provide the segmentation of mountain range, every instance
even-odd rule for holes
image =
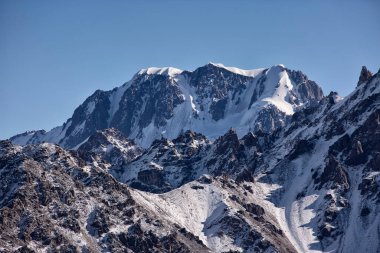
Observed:
[[[301,72],[288,69],[282,65],[262,69],[246,70],[210,63],[191,72],[172,68],[150,68],[141,70],[128,82],[110,91],[97,91],[85,100],[64,124],[49,131],[30,131],[0,142],[0,252],[380,252],[380,71],[373,74],[363,66],[356,89],[343,99],[334,91],[325,96],[318,85]]]

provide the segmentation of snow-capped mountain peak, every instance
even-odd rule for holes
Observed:
[[[323,98],[322,89],[314,82],[309,80],[302,72],[288,70],[282,65],[277,65],[267,69],[244,70],[232,67],[226,67],[221,64],[210,63],[191,71],[184,71],[171,67],[142,69],[128,82],[122,86],[109,91],[97,91],[75,110],[73,115],[64,125],[44,134],[40,134],[34,138],[30,135],[11,138],[15,143],[24,144],[48,141],[72,148],[76,147],[98,130],[112,127],[117,129],[143,147],[149,147],[154,140],[162,137],[172,139],[189,129],[203,134],[212,140],[224,134],[230,127],[235,128],[240,138],[248,132],[260,129],[266,132],[271,132],[283,126],[292,114],[304,106]]]

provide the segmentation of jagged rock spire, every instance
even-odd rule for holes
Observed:
[[[374,74],[365,67],[367,66],[362,66],[361,72],[359,78],[358,84],[357,84],[358,86],[363,83],[370,79],[373,75]]]

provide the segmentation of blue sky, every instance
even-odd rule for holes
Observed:
[[[354,89],[361,66],[365,65],[375,73],[380,67],[380,0],[363,0],[329,1],[325,0],[295,1],[210,1],[199,0],[177,1],[54,1],[0,0],[0,139],[7,138],[15,134],[34,129],[48,129],[61,124],[72,115],[75,108],[97,89],[109,90],[129,80],[139,69],[151,66],[172,66],[182,69],[192,70],[211,61],[245,69],[267,67],[281,63],[289,68],[301,70],[323,87],[325,94],[334,89],[344,96]]]

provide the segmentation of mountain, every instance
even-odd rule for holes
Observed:
[[[74,112],[72,117],[64,124],[47,132],[43,131],[28,132],[11,138],[12,143],[21,145],[45,142],[55,143],[67,148],[75,148],[98,130],[109,128],[117,129],[144,148],[149,147],[153,140],[163,138],[174,139],[187,130],[191,130],[203,134],[212,140],[222,135],[231,127],[235,129],[240,137],[251,131],[260,130],[267,132],[271,132],[285,125],[293,113],[299,109],[319,101],[323,98],[323,93],[320,87],[301,72],[287,69],[282,65],[274,66],[268,69],[244,70],[228,67],[218,64],[210,63],[191,72],[172,68],[150,68],[141,70],[128,82],[121,86],[110,91],[104,91],[98,90],[84,101]]]
[[[175,137],[161,132],[150,145],[117,127],[96,130],[75,146],[75,150],[48,143],[37,143],[53,132],[34,132],[24,134],[24,140],[34,135],[36,144],[18,145],[8,141],[0,141],[0,252],[7,252],[353,252],[380,252],[380,71],[374,74],[363,68],[357,86],[353,92],[343,99],[335,91],[326,96],[316,91],[321,89],[299,72],[294,72],[278,66],[265,70],[245,71],[213,64],[200,68],[208,73],[213,69],[231,74],[226,80],[237,77],[252,79],[255,85],[247,85],[232,98],[239,81],[221,82],[226,85],[226,105],[222,119],[213,119],[212,101],[203,93],[223,97],[221,90],[205,84],[215,78],[197,80],[198,86],[190,87],[202,90],[193,100],[209,105],[198,115],[208,115],[209,128],[203,127],[204,132],[184,127]],[[231,104],[239,97],[250,102],[245,110],[255,117],[263,113],[273,124],[274,128],[264,128],[264,123],[257,117],[251,128],[225,126],[225,131],[218,136],[216,125],[219,120],[232,119]],[[253,88],[263,95],[271,83],[268,76],[261,93],[258,78],[274,69],[279,70],[279,75],[294,83],[284,101],[290,104],[293,111],[286,115],[284,102],[262,95],[255,102]],[[168,68],[142,70],[136,76],[145,75],[149,78],[208,75]],[[139,96],[141,81],[125,99],[137,102],[132,96]],[[143,112],[129,126],[133,129],[145,117]],[[134,111],[130,101],[120,107]],[[276,90],[280,94],[284,83],[279,81]],[[154,122],[162,114],[156,113],[151,118]],[[187,99],[174,108],[185,107]],[[276,118],[282,120],[280,125],[274,124]],[[299,100],[289,100],[292,93]],[[165,129],[166,125],[154,129],[158,131]],[[194,115],[190,121],[198,122]],[[20,141],[21,135],[12,141]],[[231,124],[242,123],[231,120]]]
[[[296,112],[287,126],[271,134],[260,131],[249,133],[240,140],[235,131],[231,129],[223,136],[212,142],[203,135],[188,131],[174,140],[162,139],[154,142],[151,147],[133,161],[126,165],[112,168],[111,172],[117,179],[145,192],[144,196],[149,199],[154,199],[156,195],[147,193],[168,192],[165,196],[177,196],[183,187],[206,174],[213,178],[218,177],[238,185],[252,189],[256,204],[267,207],[278,222],[277,227],[281,229],[298,252],[378,252],[380,243],[379,223],[380,195],[379,191],[380,151],[380,72],[361,81],[357,89],[344,99],[332,92],[317,104]],[[165,202],[156,211],[165,210],[170,213],[172,206]],[[215,199],[209,192],[196,199]],[[181,213],[186,212],[186,206],[181,209],[175,211]],[[190,230],[201,237],[201,231]],[[179,206],[183,199],[178,199]],[[363,241],[363,236],[370,239]],[[240,188],[237,192],[243,193]]]

